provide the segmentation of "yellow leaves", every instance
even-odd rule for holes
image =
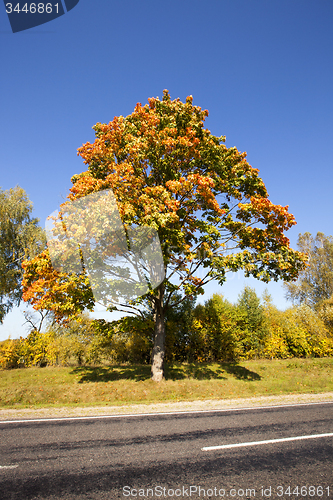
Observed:
[[[148,98],[149,108],[153,110],[154,108],[155,110],[155,106],[156,100],[155,98]]]
[[[202,279],[199,278],[194,276],[191,276],[190,275],[189,280],[195,287],[198,287],[202,285],[203,283]]]
[[[188,253],[186,256],[186,260],[190,262],[192,262],[197,256],[197,254],[195,253]]]
[[[168,189],[173,193],[178,193],[180,190],[182,185],[180,181],[170,180],[165,183],[165,184]]]
[[[186,180],[184,177],[180,177],[179,180],[171,180],[166,182],[165,184],[168,189],[172,192],[179,195],[189,197],[190,195],[193,191],[194,187],[190,180]]]
[[[84,172],[78,176],[74,176],[74,186],[70,189],[70,193],[67,197],[71,200],[79,198],[91,193],[95,191],[99,191],[108,187],[104,180],[94,178],[90,172]],[[60,206],[65,208],[66,202]]]
[[[244,219],[250,222],[252,217],[257,221],[268,226],[265,231],[254,228],[247,228],[245,231],[250,238],[254,241],[260,235],[265,238],[275,239],[281,246],[289,247],[289,240],[283,233],[284,231],[289,229],[291,226],[296,224],[293,214],[288,213],[288,206],[275,205],[266,198],[255,196],[250,197],[250,203],[245,204],[241,203],[238,204],[240,211],[247,215],[251,219]],[[264,244],[263,238],[262,243]]]
[[[193,199],[193,194],[195,193],[203,198],[210,209],[214,210],[220,215],[224,214],[225,210],[220,209],[219,205],[211,190],[215,186],[215,182],[212,178],[196,173],[191,173],[186,178],[182,176],[177,180],[170,180],[165,183],[166,187],[173,193],[189,199]],[[197,202],[197,209],[199,209],[199,205]]]
[[[48,251],[44,251],[32,260],[24,263],[24,269],[25,271],[22,282],[23,292],[23,299],[30,302],[35,309],[47,309],[53,311],[57,320],[61,320],[65,316],[69,316],[83,310],[85,307],[92,308],[92,293],[90,288],[86,282],[86,275],[77,276],[76,274],[69,275],[55,271],[52,266],[49,258]]]
[[[205,176],[201,175],[198,173],[194,173],[189,175],[188,176],[188,180],[192,183],[196,185],[204,188],[205,187],[210,187],[210,188],[215,186],[215,182],[212,178]]]

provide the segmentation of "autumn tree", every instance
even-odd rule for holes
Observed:
[[[234,147],[226,148],[225,137],[216,137],[203,125],[208,112],[193,104],[191,95],[184,103],[179,99],[171,100],[168,91],[164,91],[163,98],[151,98],[146,105],[137,104],[133,113],[126,117],[116,117],[108,124],[97,123],[94,127],[96,139],[83,145],[78,151],[87,166],[86,171],[72,177],[73,186],[70,190],[69,203],[96,192],[111,189],[115,195],[121,219],[127,232],[134,227],[149,227],[157,231],[163,255],[164,279],[158,286],[130,302],[109,306],[140,314],[140,308],[147,303],[153,312],[154,324],[154,345],[152,353],[152,380],[162,381],[164,374],[165,340],[165,318],[169,308],[178,306],[181,302],[204,293],[204,285],[215,279],[221,286],[226,281],[227,273],[243,269],[246,276],[253,276],[266,282],[272,279],[294,280],[305,265],[307,256],[290,248],[289,240],[283,233],[296,223],[288,208],[273,204],[269,199],[264,183],[256,170],[246,162],[246,153],[241,153]],[[31,264],[25,263],[26,274],[25,295],[38,308],[50,291],[54,294],[47,307],[56,307],[52,301],[69,299],[61,287],[53,287],[55,281],[60,279],[59,274],[49,279],[41,272],[38,258]],[[79,280],[82,285],[82,303],[79,299],[70,306],[78,307],[91,298],[84,288],[84,273],[75,277],[71,275],[68,280]],[[46,266],[47,254],[43,253],[45,273],[53,272]],[[177,301],[172,300],[176,293],[181,295]],[[64,286],[67,277],[61,276]],[[71,288],[70,293],[80,293]]]
[[[21,264],[24,259],[31,258],[38,254],[46,246],[46,241],[44,233],[38,224],[38,219],[31,217],[33,206],[26,193],[21,187],[18,186],[4,191],[0,189],[0,322],[2,322],[5,315],[15,305],[19,305],[22,297],[22,286],[21,286],[23,271]]]
[[[314,237],[308,232],[299,235],[297,245],[300,251],[309,255],[309,265],[300,273],[297,281],[284,284],[287,292],[286,294],[287,298],[297,304],[304,303],[312,307],[319,307],[321,302],[330,300],[333,295],[333,236],[326,236],[320,232]]]

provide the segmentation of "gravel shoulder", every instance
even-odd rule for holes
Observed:
[[[93,416],[147,414],[159,413],[214,410],[225,409],[231,409],[283,405],[328,402],[333,402],[333,392],[328,393],[310,394],[299,394],[263,396],[247,398],[211,400],[190,401],[127,405],[115,406],[77,407],[60,407],[13,409],[0,409],[0,421],[52,418],[89,417]]]

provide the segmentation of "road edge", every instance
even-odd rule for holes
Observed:
[[[333,392],[325,392],[327,393],[309,394],[296,394],[280,395],[260,396],[247,398],[208,400],[167,402],[165,403],[136,404],[116,406],[107,405],[103,406],[87,407],[62,407],[11,409],[0,409],[0,421],[13,420],[24,420],[31,419],[81,417],[94,417],[110,415],[150,414],[155,413],[184,412],[188,412],[245,408],[257,408],[271,406],[279,406],[295,404],[304,404],[333,402]]]

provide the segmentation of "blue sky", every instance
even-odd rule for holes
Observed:
[[[193,95],[194,103],[210,111],[206,125],[214,135],[226,135],[226,145],[246,151],[249,164],[259,169],[273,203],[289,206],[298,223],[286,233],[295,249],[298,234],[306,232],[332,234],[333,195],[333,63],[333,4],[331,0],[185,0],[178,1],[122,0],[116,1],[80,0],[79,4],[64,16],[39,27],[12,34],[4,6],[0,6],[1,95],[0,136],[1,189],[8,189],[18,184],[26,190],[34,205],[34,213],[44,225],[45,218],[59,206],[68,193],[71,176],[86,169],[76,152],[83,143],[94,140],[93,125],[98,122],[109,122],[116,115],[132,113],[136,102],[146,103],[148,97],[162,96],[163,89],[168,89],[173,99]],[[232,276],[224,287],[209,285],[204,300],[217,291],[234,302],[246,282],[262,293],[266,285],[255,280],[244,280],[240,273]],[[0,327],[0,339],[26,334],[21,313],[13,312]],[[287,305],[281,283],[272,283],[267,286],[277,306],[284,309]]]

